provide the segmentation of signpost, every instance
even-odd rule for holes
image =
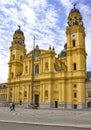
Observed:
[[[35,49],[34,51],[35,47],[35,36],[33,36],[33,44],[32,57],[32,80],[31,85],[32,89],[31,90],[31,103],[34,104],[34,100],[33,97],[34,99],[33,95],[34,97],[33,93],[34,83],[34,55]]]

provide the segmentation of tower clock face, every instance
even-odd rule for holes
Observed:
[[[76,34],[74,33],[70,35],[72,36],[70,37],[75,38],[76,36]]]

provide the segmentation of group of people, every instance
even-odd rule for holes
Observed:
[[[15,111],[15,103],[14,102],[10,102],[10,106],[9,104],[10,108],[10,111]]]

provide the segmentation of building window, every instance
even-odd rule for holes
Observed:
[[[20,56],[20,61],[22,61],[22,56]]]
[[[15,60],[15,55],[11,56],[13,57],[13,60]]]
[[[75,88],[78,86],[75,84],[72,86]]]
[[[88,88],[91,88],[91,84],[88,84]]]
[[[75,91],[74,96],[74,98],[77,98],[77,93]]]
[[[91,92],[88,92],[88,97],[91,97]]]
[[[10,98],[12,98],[12,93],[10,93]]]
[[[45,97],[48,97],[48,91],[46,89],[45,93]]]
[[[45,69],[48,69],[48,62],[46,62],[45,65]]]
[[[24,97],[27,97],[27,91],[24,91]]]
[[[76,64],[75,62],[73,65],[73,69],[76,70],[77,69]]]
[[[76,41],[74,40],[71,42],[73,43],[73,47],[77,46],[76,45]]]
[[[14,73],[12,71],[11,76],[13,79],[14,77]]]
[[[39,74],[39,65],[37,65],[39,64],[35,65],[35,74]]]
[[[12,88],[10,88],[10,91],[12,91]]]
[[[28,70],[28,66],[25,66],[25,71],[27,74]]]

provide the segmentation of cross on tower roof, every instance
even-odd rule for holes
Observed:
[[[77,5],[77,3],[73,3],[74,8],[75,10],[75,6]]]
[[[20,31],[20,25],[18,25],[19,29]]]

